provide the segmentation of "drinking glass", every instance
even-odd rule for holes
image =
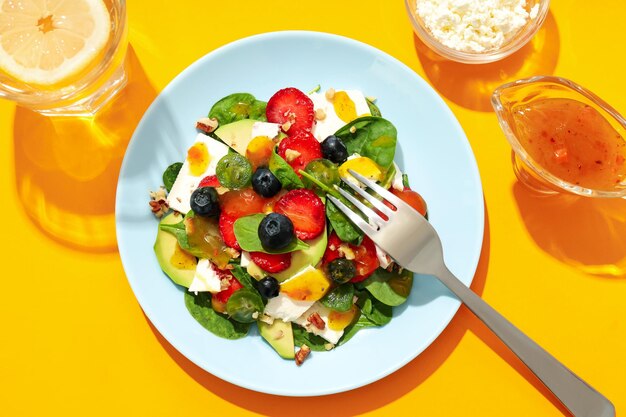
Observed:
[[[91,116],[98,112],[127,82],[123,63],[127,48],[126,35],[126,9],[125,0],[5,0],[0,9],[0,96],[15,102],[22,106],[46,115],[57,116]]]

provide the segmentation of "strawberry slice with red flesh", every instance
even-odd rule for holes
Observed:
[[[262,252],[250,252],[250,256],[252,261],[258,266],[265,271],[271,273],[277,273],[286,270],[291,264],[291,253],[279,254],[270,254]]]
[[[234,222],[238,219],[235,217],[230,215],[223,211],[221,211],[219,219],[219,227],[220,233],[225,244],[230,247],[239,251],[242,249],[236,239],[234,231]]]
[[[285,132],[292,134],[304,131],[311,132],[315,118],[314,107],[312,100],[303,92],[295,88],[286,88],[278,91],[269,99],[266,109],[266,115],[268,122],[284,125],[285,123],[290,122],[290,127]]]
[[[310,132],[300,132],[283,139],[278,146],[278,154],[289,163],[300,178],[301,174],[299,172],[300,170],[304,170],[308,163],[316,159],[319,159],[323,157],[320,144]]]
[[[218,275],[222,279],[228,280],[228,287],[218,293],[212,294],[212,297],[214,297],[221,303],[226,303],[233,293],[242,288],[244,286],[229,272],[215,269]]]
[[[199,182],[198,188],[205,187],[215,187],[213,188],[220,187],[220,185],[219,180],[218,180],[216,175],[211,175],[203,178],[200,183]]]
[[[334,231],[328,237],[327,247],[323,256],[323,264],[327,264],[341,256],[338,249],[342,242]]]
[[[326,222],[325,211],[325,207],[321,199],[312,191],[308,189],[297,189],[288,192],[275,204],[274,211],[286,216],[292,221],[296,235],[300,239],[305,240],[312,239],[320,235],[325,229]]]

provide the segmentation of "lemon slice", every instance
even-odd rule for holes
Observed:
[[[108,40],[111,29],[110,17],[106,6],[102,0],[0,0],[0,69],[23,82],[44,85],[50,85],[60,82],[83,69],[102,51]]]

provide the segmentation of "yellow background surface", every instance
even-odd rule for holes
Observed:
[[[445,331],[423,354],[390,377],[355,391],[319,398],[283,398],[246,391],[205,373],[173,349],[150,324],[133,296],[115,249],[93,249],[110,238],[115,182],[125,142],[107,143],[108,131],[102,131],[100,144],[85,143],[79,128],[51,127],[48,121],[3,100],[0,104],[0,187],[2,195],[0,318],[0,415],[172,415],[187,416],[284,415],[313,416],[325,415],[522,416],[559,416],[563,413],[524,367],[463,307]],[[626,256],[626,205],[624,201],[590,201],[572,197],[536,198],[517,183],[510,165],[510,149],[487,102],[492,89],[504,81],[539,74],[554,74],[578,81],[626,114],[624,76],[626,41],[624,19],[626,4],[619,0],[554,0],[548,20],[532,43],[501,63],[473,67],[436,61],[415,40],[402,1],[274,1],[132,0],[128,4],[131,86],[110,119],[127,124],[120,132],[126,135],[155,94],[190,63],[218,47],[245,36],[274,30],[299,29],[333,32],[371,44],[406,63],[438,90],[461,122],[474,151],[481,174],[488,217],[482,258],[472,289],[612,401],[622,415],[626,409]],[[62,221],[70,226],[83,222],[82,244],[64,245]],[[594,274],[594,265],[603,265],[619,277]]]

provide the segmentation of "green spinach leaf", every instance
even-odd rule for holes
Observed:
[[[304,186],[301,180],[290,165],[280,156],[274,151],[270,157],[269,166],[270,171],[278,178],[284,188],[289,190],[294,189],[303,188]]]
[[[177,238],[178,243],[183,250],[190,251],[191,249],[188,239],[186,231],[186,227],[183,219],[179,223],[171,224],[160,224],[159,229],[172,234]]]
[[[370,111],[371,116],[377,117],[381,117],[382,115],[380,110],[376,104],[371,100],[367,98],[366,97],[366,101]]]
[[[382,268],[378,268],[374,273],[359,285],[365,288],[375,298],[379,301],[389,306],[398,306],[406,301],[411,290],[413,279],[413,273],[405,269],[400,273],[393,271],[390,272]]]
[[[229,319],[223,315],[214,311],[211,306],[211,294],[206,292],[200,292],[196,295],[190,292],[185,292],[184,297],[186,306],[192,317],[205,328],[214,334],[220,337],[233,340],[242,338],[247,335],[250,325],[237,322]]]
[[[348,326],[344,331],[344,333],[338,342],[338,346],[342,345],[349,341],[358,331],[365,328],[380,327],[369,320],[365,315],[361,314],[357,321]]]
[[[261,222],[265,216],[264,214],[254,214],[238,218],[234,224],[234,231],[237,241],[243,250],[251,252],[280,253],[286,253],[310,248],[308,244],[296,238],[284,249],[276,251],[267,251],[262,245],[258,233],[258,229]]]
[[[303,327],[294,324],[292,327],[293,329],[294,343],[297,348],[305,344],[313,351],[327,351],[325,346],[328,342],[321,337],[308,332]]]
[[[371,322],[379,326],[382,326],[390,322],[392,317],[392,307],[383,303],[376,299],[372,299],[368,297],[365,300],[361,309],[362,314]]]
[[[392,123],[380,117],[366,116],[354,120],[337,131],[334,135],[342,139],[348,150],[349,154],[357,153],[373,160],[379,165],[385,169],[392,165],[395,154],[397,138],[397,131]],[[356,129],[353,133],[350,131],[353,127]]]
[[[384,177],[383,178],[380,182],[380,184],[383,188],[388,189],[390,188],[394,179],[394,177],[396,173],[396,169],[395,164],[392,163],[387,170]]]
[[[349,220],[347,216],[342,212],[329,200],[326,205],[326,215],[330,223],[332,228],[340,239],[345,242],[351,243],[355,245],[360,245],[363,238],[363,232]]]
[[[248,273],[245,269],[238,264],[233,264],[233,269],[232,267],[231,272],[236,279],[242,284],[244,288],[258,292],[253,282],[253,278]]]
[[[163,183],[166,190],[167,190],[169,193],[182,167],[183,163],[177,162],[168,166],[164,172],[162,176]]]
[[[408,176],[407,174],[403,174],[402,177],[403,186],[408,188],[409,186],[410,188]]]
[[[350,283],[346,283],[336,287],[325,295],[322,299],[319,300],[321,304],[333,310],[341,312],[345,312],[351,309],[353,305],[354,289],[354,285]]]
[[[249,118],[262,121],[266,121],[265,114],[266,103],[258,100],[251,94],[247,93],[234,93],[223,98],[214,104],[210,111],[208,116],[217,119],[220,125],[231,123],[235,121]]]

